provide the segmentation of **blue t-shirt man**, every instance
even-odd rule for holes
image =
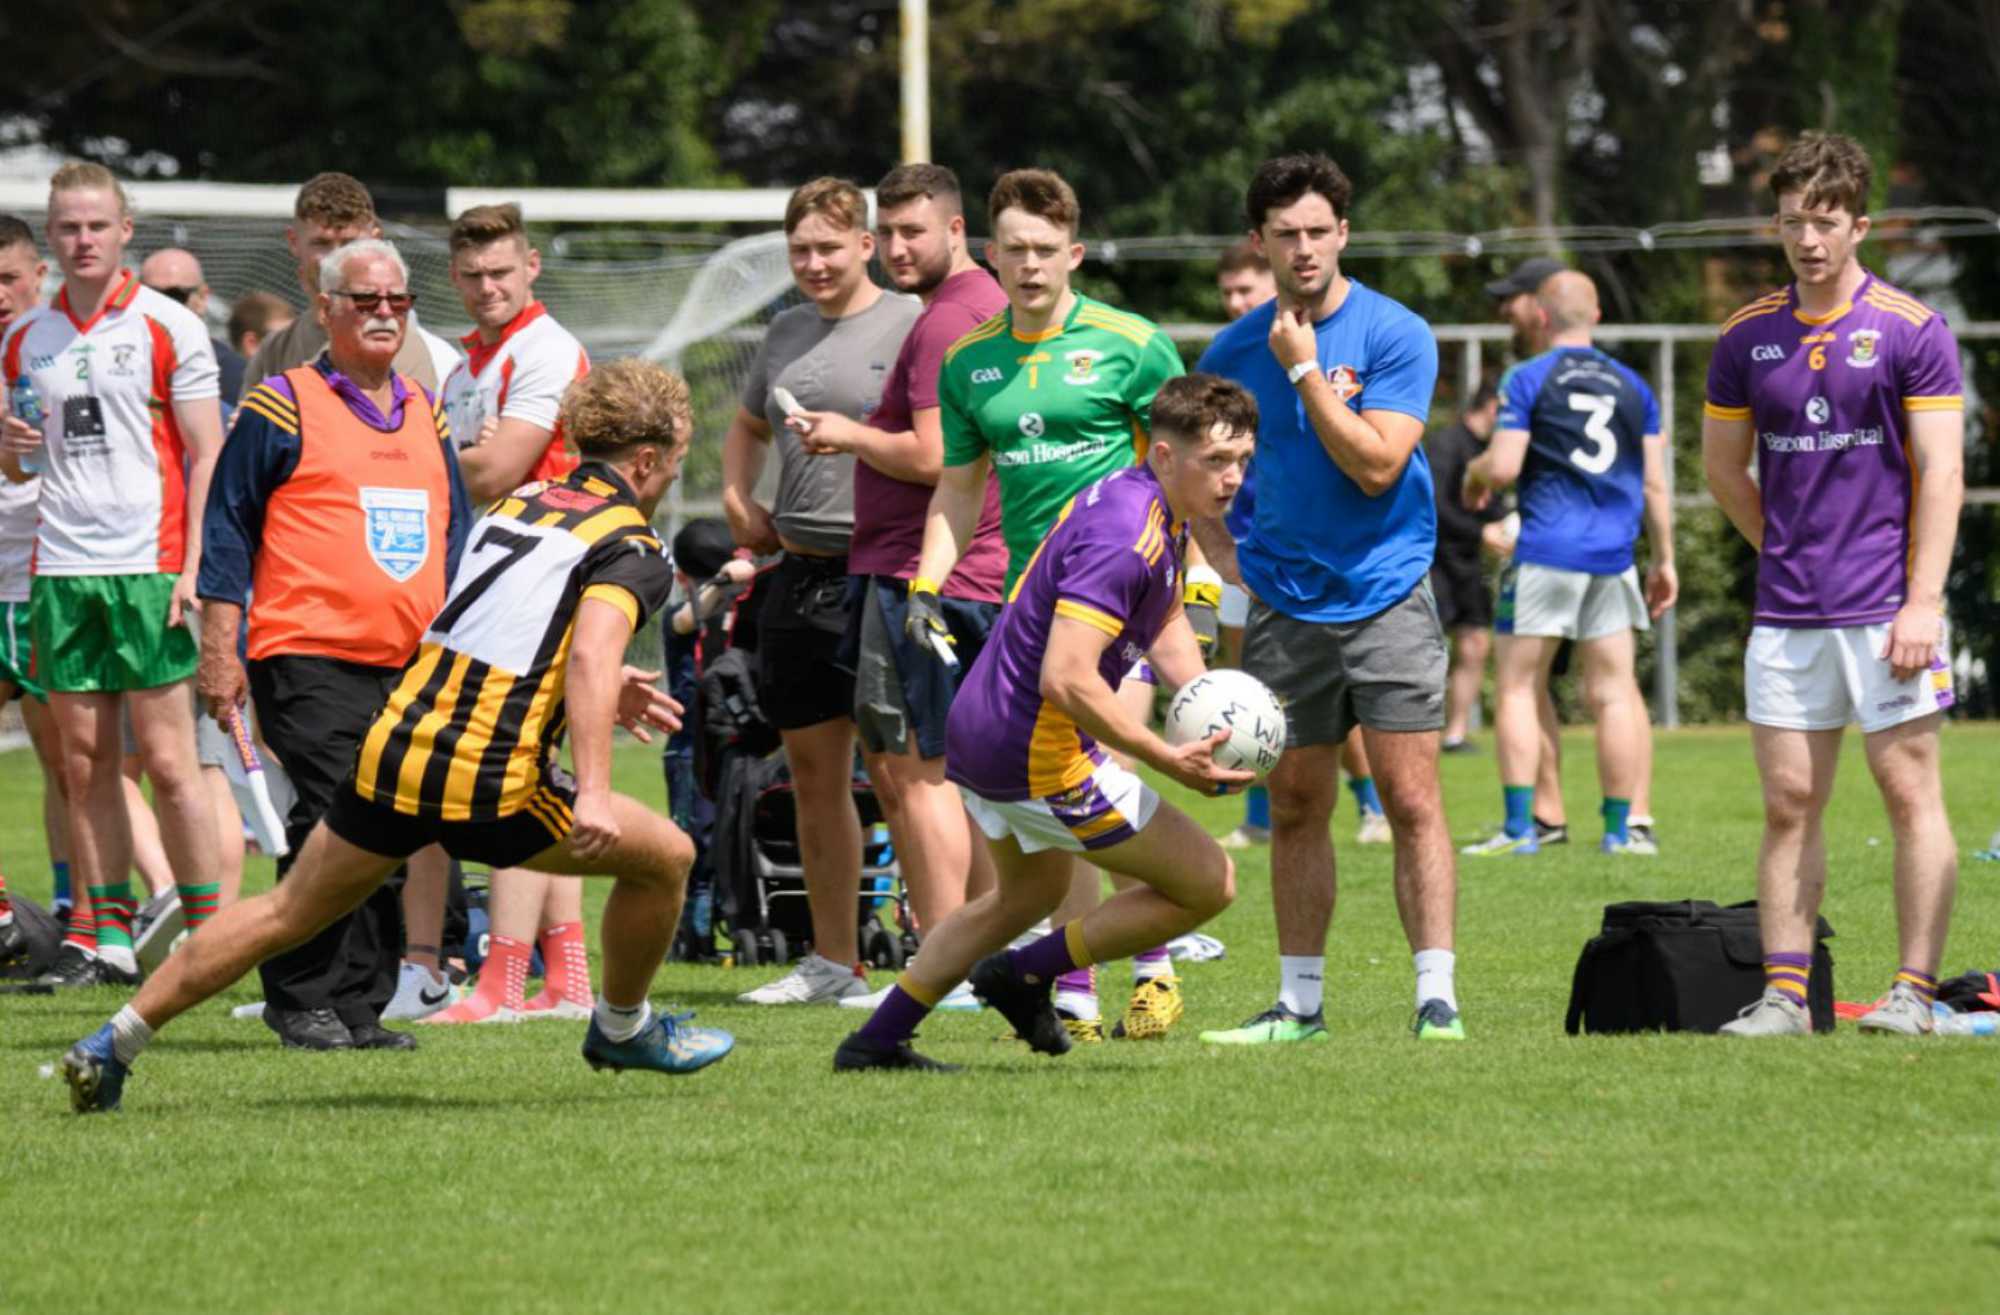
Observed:
[[[1431,471],[1421,446],[1414,449],[1397,482],[1379,496],[1368,496],[1328,455],[1310,421],[1304,402],[1267,342],[1279,302],[1274,299],[1247,313],[1216,336],[1196,367],[1236,381],[1254,393],[1259,409],[1258,447],[1237,506],[1255,483],[1254,505],[1246,533],[1239,533],[1238,564],[1247,588],[1266,605],[1295,619],[1318,623],[1348,623],[1378,614],[1404,598],[1428,573],[1435,547],[1436,519]],[[1314,324],[1318,364],[1334,391],[1351,409],[1393,411],[1426,421],[1437,378],[1437,348],[1428,324],[1410,310],[1350,277],[1347,295],[1332,314]]]
[[[1516,366],[1503,377],[1497,431],[1525,430],[1530,440],[1517,486],[1522,528],[1514,555],[1516,561],[1597,575],[1618,575],[1631,568],[1644,505],[1644,438],[1661,432],[1660,412],[1653,391],[1633,370],[1593,346],[1557,346]]]

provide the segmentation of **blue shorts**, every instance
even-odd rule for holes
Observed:
[[[907,610],[907,582],[888,576],[854,576],[850,586],[851,617],[846,647],[855,671],[854,717],[862,742],[869,752],[902,752],[913,738],[919,758],[934,759],[944,756],[948,714],[959,681],[977,659],[998,616],[1001,604],[942,597],[943,615],[954,639],[959,666],[952,670],[925,647],[909,639],[904,627]]]

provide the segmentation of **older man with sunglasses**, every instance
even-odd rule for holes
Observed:
[[[311,362],[266,378],[249,389],[220,459],[208,507],[198,593],[205,603],[199,693],[217,715],[251,697],[266,740],[283,763],[298,793],[286,829],[295,853],[353,763],[361,737],[443,600],[471,518],[442,406],[421,384],[393,368],[409,330],[408,269],[393,245],[365,238],[334,249],[318,265],[315,315],[327,338],[327,349]],[[394,993],[402,940],[397,897],[386,886],[313,939],[265,964],[266,1021],[287,1045],[313,1049],[409,1048],[415,1040],[380,1026],[380,1014]],[[235,641],[248,597],[248,671],[238,659]]]

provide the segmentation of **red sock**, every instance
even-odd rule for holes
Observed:
[[[584,926],[581,920],[552,925],[541,933],[540,944],[545,972],[545,995],[588,1005],[594,1003]]]
[[[66,922],[64,942],[94,954],[97,947],[96,914],[85,900],[73,904]]]
[[[489,937],[488,955],[481,968],[475,993],[498,1007],[519,1011],[525,1002],[525,986],[532,947],[529,943],[498,934]]]
[[[0,874],[0,918],[6,918],[12,914],[11,905],[8,897],[6,882],[4,874]]]

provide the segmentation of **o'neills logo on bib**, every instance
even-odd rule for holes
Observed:
[[[429,544],[428,525],[429,497],[423,490],[364,487],[360,491],[360,502],[365,514],[366,546],[370,556],[385,573],[398,582],[408,580],[422,568],[428,556]]]
[[[1363,384],[1353,367],[1343,364],[1328,370],[1326,377],[1335,396],[1344,403],[1351,400],[1362,392]]]

